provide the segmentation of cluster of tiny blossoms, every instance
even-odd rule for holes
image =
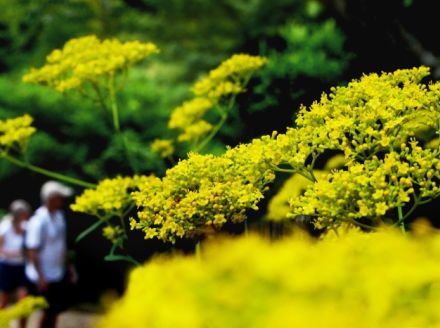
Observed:
[[[0,120],[0,153],[4,152],[8,152],[9,149],[14,148],[18,151],[22,151],[25,147],[30,137],[35,133],[36,129],[31,125],[34,119],[30,116],[26,114],[19,117],[4,120]]]
[[[308,178],[298,173],[294,173],[283,184],[278,192],[273,196],[271,198],[268,204],[266,217],[268,220],[279,221],[284,220],[288,217],[291,210],[290,207],[290,200],[295,199],[303,195],[309,185],[313,183],[310,178]],[[335,155],[327,161],[323,170],[313,170],[313,175],[317,180],[321,180],[323,178],[332,170],[340,168],[344,166],[346,161],[343,155]]]
[[[371,74],[351,83],[346,87],[333,88],[331,95],[323,95],[320,102],[315,102],[309,109],[302,108],[296,121],[297,127],[291,130],[280,140],[284,150],[282,161],[288,163],[294,168],[304,166],[306,161],[312,159],[329,150],[339,150],[345,155],[347,162],[344,170],[337,170],[311,185],[303,197],[293,198],[291,202],[293,216],[300,214],[315,216],[318,224],[324,226],[345,220],[365,218],[376,220],[385,216],[393,208],[402,208],[409,203],[417,205],[439,196],[439,148],[423,149],[414,138],[421,129],[439,132],[440,112],[440,83],[425,85],[420,81],[430,73],[426,66],[381,75]]]
[[[46,308],[48,305],[45,299],[41,297],[28,296],[9,307],[5,309],[0,309],[0,327],[3,328],[10,327],[10,322],[13,320],[27,317],[31,315],[35,311],[39,309]]]
[[[190,153],[188,159],[180,161],[177,165],[167,171],[164,178],[152,178],[150,182],[140,186],[139,191],[132,194],[138,208],[138,219],[131,218],[131,228],[145,231],[145,238],[158,238],[164,241],[175,242],[176,238],[190,237],[203,233],[208,229],[220,229],[225,222],[241,222],[246,219],[246,211],[249,209],[258,210],[257,204],[263,197],[264,192],[275,177],[270,161],[266,156],[264,149],[273,140],[269,138],[262,138],[251,143],[227,150],[223,156],[205,155]]]
[[[132,65],[142,60],[150,55],[158,52],[158,48],[152,43],[144,43],[137,41],[122,42],[116,39],[108,39],[101,41],[95,35],[91,35],[69,40],[62,49],[58,49],[54,50],[47,56],[45,65],[38,69],[33,69],[22,78],[26,82],[30,82],[49,86],[61,92],[71,89],[78,89],[87,82],[96,84],[98,79],[113,76],[116,72],[128,69]]]
[[[235,54],[217,67],[209,72],[208,76],[197,82],[193,87],[194,98],[175,108],[171,116],[168,124],[169,128],[181,130],[178,140],[182,142],[187,141],[195,145],[215,127],[204,118],[207,112],[215,109],[222,119],[227,113],[227,111],[231,109],[235,96],[240,93],[245,91],[245,87],[252,75],[266,63],[267,59],[263,57],[244,54]]]
[[[116,226],[110,225],[108,225],[102,229],[102,235],[107,239],[113,244],[117,244],[122,238],[124,238],[125,233],[122,227],[121,227],[117,225]]]
[[[118,177],[110,179],[105,179],[100,182],[95,189],[86,189],[81,195],[77,196],[74,203],[70,206],[73,211],[85,213],[103,219],[107,219],[113,216],[119,217],[123,216],[128,207],[133,204],[130,194],[132,192],[139,189],[141,185],[149,183],[151,177],[143,176],[135,176],[133,177]]]
[[[414,140],[409,148],[405,146],[401,152],[391,152],[385,155],[385,159],[380,159],[374,154],[371,160],[366,160],[363,164],[355,163],[349,166],[347,170],[336,170],[314,184],[300,197],[291,199],[291,206],[296,209],[295,214],[301,214],[313,216],[317,216],[316,223],[321,228],[336,221],[352,220],[390,217],[395,216],[389,210],[404,206],[410,203],[414,204],[421,203],[439,196],[440,165],[439,150],[421,149]]]
[[[330,237],[317,241],[295,235],[277,242],[269,242],[254,236],[205,244],[200,259],[186,256],[175,256],[171,258],[158,258],[131,272],[127,292],[98,323],[97,327],[197,327],[382,327],[440,327],[440,265],[440,235],[435,234],[418,237],[404,237],[398,231],[386,231],[370,233],[353,232],[341,235],[336,239]]]
[[[145,237],[173,242],[180,237],[191,237],[210,228],[218,229],[226,222],[240,222],[246,219],[246,211],[256,208],[269,184],[274,180],[276,170],[297,173],[314,182],[306,187],[305,195],[291,198],[291,216],[302,215],[313,216],[318,227],[331,227],[347,220],[353,222],[362,219],[380,220],[393,215],[392,209],[398,208],[398,221],[404,220],[414,207],[439,196],[439,148],[422,148],[416,138],[422,122],[425,129],[432,129],[439,134],[440,110],[440,83],[425,85],[419,82],[429,73],[426,68],[422,67],[383,75],[372,74],[352,82],[346,87],[335,88],[329,96],[325,95],[308,109],[303,107],[300,112],[294,128],[289,128],[285,134],[276,134],[255,139],[252,143],[229,149],[223,156],[192,154],[167,171],[164,178],[151,177],[131,195],[138,208],[138,217],[131,219],[131,228],[145,231]],[[329,174],[314,174],[314,164],[317,158],[327,151],[343,153],[343,168],[333,169]],[[86,210],[90,214],[99,214],[92,198],[83,198],[82,205],[86,209],[90,205],[93,210]],[[115,192],[116,197],[121,193],[126,201],[131,201],[126,189]],[[98,204],[107,198],[97,193]],[[108,204],[119,204],[111,200]]]
[[[155,139],[151,144],[151,150],[156,153],[159,154],[160,157],[165,158],[169,157],[170,156],[174,153],[174,149],[173,140],[167,139]]]

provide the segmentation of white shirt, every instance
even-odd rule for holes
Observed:
[[[66,236],[66,231],[64,215],[62,211],[57,211],[50,214],[46,207],[42,206],[36,210],[34,215],[30,219],[27,225],[26,238],[25,242],[28,249],[34,249],[38,250],[38,257],[41,270],[46,281],[51,282],[56,282],[62,280],[65,270]],[[27,260],[25,271],[28,278],[34,282],[38,282],[38,274],[33,264]]]
[[[23,240],[23,234],[17,234],[13,226],[11,218],[6,218],[1,221],[0,226],[0,234],[3,238],[3,242],[2,249],[9,252],[22,252]],[[17,265],[24,264],[24,259],[23,255],[18,255],[13,257],[4,257],[0,258],[0,261],[4,263]]]

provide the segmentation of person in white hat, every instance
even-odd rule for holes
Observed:
[[[56,181],[47,181],[41,188],[41,198],[42,206],[38,208],[30,219],[27,225],[25,244],[28,257],[25,269],[26,276],[31,283],[32,293],[44,296],[49,303],[49,307],[43,313],[41,318],[40,327],[55,327],[58,314],[66,309],[67,293],[67,264],[66,227],[64,214],[62,210],[65,199],[73,194],[73,190],[69,187]]]

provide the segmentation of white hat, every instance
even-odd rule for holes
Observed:
[[[63,184],[56,181],[55,181],[50,180],[43,184],[40,194],[42,202],[46,202],[51,196],[56,195],[60,195],[64,197],[68,197],[72,195],[73,193],[73,189]]]
[[[13,216],[17,216],[24,212],[31,212],[31,207],[29,203],[24,200],[20,199],[16,199],[18,200],[15,200],[11,203],[9,208],[11,213]]]

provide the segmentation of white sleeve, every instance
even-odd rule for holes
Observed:
[[[0,235],[3,236],[9,229],[11,225],[12,218],[11,215],[7,214],[0,222]]]
[[[41,227],[42,221],[37,218],[33,218],[29,220],[29,221],[26,228],[26,238],[25,242],[26,248],[31,249],[38,249],[41,245],[42,240],[41,231]]]

